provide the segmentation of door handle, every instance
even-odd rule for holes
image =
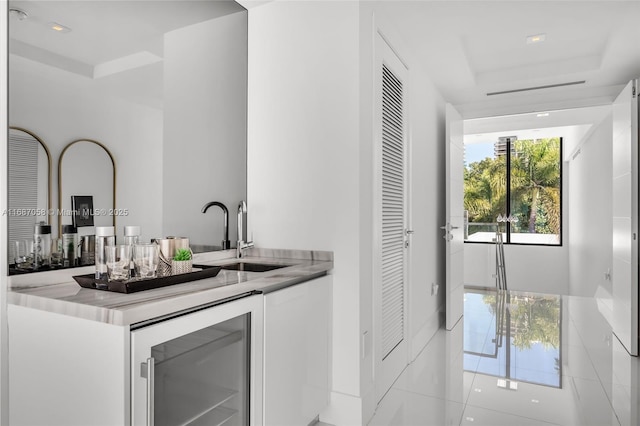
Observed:
[[[415,231],[413,230],[406,229],[405,232],[406,235],[411,235],[415,233]]]
[[[147,416],[147,426],[154,426],[154,367],[155,361],[153,357],[149,357],[146,362],[141,363],[141,376],[147,379],[147,402],[146,406]]]
[[[448,223],[444,226],[442,226],[439,228],[448,231],[450,231],[455,229],[459,229],[459,227],[455,226],[451,226],[450,223]]]

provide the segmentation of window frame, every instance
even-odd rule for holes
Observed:
[[[516,242],[511,242],[511,223],[505,222],[505,230],[506,238],[503,245],[522,246],[553,247],[563,247],[564,215],[563,207],[564,171],[564,138],[559,135],[559,147],[560,151],[559,155],[560,179],[559,197],[560,211],[559,209],[560,217],[559,240],[557,244],[534,243]],[[507,217],[511,214],[511,138],[507,138],[506,155],[506,206]],[[495,241],[471,241],[464,239],[463,244],[495,244]],[[518,141],[516,138],[513,142]]]

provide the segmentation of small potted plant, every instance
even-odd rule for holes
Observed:
[[[192,272],[192,253],[190,249],[186,248],[181,248],[176,251],[172,260],[172,275],[187,273]]]

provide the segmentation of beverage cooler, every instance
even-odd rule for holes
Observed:
[[[131,375],[132,391],[132,424],[138,426],[146,425],[167,426],[184,425],[231,426],[262,425],[262,368],[263,296],[248,296],[213,306],[202,307],[196,311],[137,326],[131,333],[132,367]]]

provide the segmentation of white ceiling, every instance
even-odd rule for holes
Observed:
[[[566,108],[610,103],[629,80],[640,76],[640,51],[637,47],[640,37],[640,1],[450,1],[392,1],[376,3],[399,24],[397,30],[448,102],[452,103],[467,118]],[[486,93],[579,81],[584,80],[585,84],[559,88],[553,88],[491,96]],[[526,36],[546,33],[546,41],[536,44],[526,44]]]
[[[22,21],[11,15],[9,23],[10,53],[37,62],[41,72],[67,71],[95,81],[96,87],[107,93],[158,108],[162,108],[162,66],[164,33],[240,11],[244,9],[232,0],[203,1],[199,0],[83,0],[9,0],[9,7],[20,9],[29,15]],[[70,28],[70,32],[58,33],[50,29],[52,21]],[[23,61],[13,60],[18,70],[23,71],[29,66]]]
[[[427,73],[447,101],[455,105],[465,118],[476,118],[608,104],[630,79],[640,76],[640,50],[636,47],[640,39],[640,1],[518,1],[467,1],[391,0],[370,3],[378,10],[385,13],[417,60],[411,63]],[[9,5],[26,11],[30,17],[23,21],[10,18],[11,53],[94,79],[102,76],[103,83],[139,99],[152,98],[157,105],[161,100],[161,85],[153,85],[148,82],[161,81],[162,35],[168,31],[237,11],[239,7],[234,1],[168,0],[103,1],[10,0]],[[585,80],[586,84],[490,96],[486,93],[577,81]],[[47,22],[56,22],[72,28],[72,32],[59,34],[48,29]],[[532,45],[526,44],[526,36],[545,33],[547,41]],[[134,68],[134,79],[127,79],[121,71]],[[523,124],[527,129],[540,128],[536,122]]]

